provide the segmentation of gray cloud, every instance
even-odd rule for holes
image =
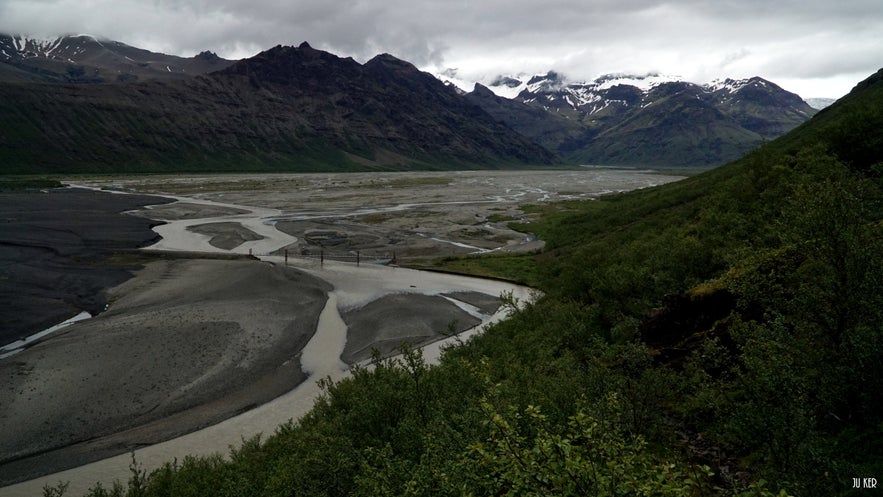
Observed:
[[[492,77],[497,73],[538,72],[556,68],[575,79],[588,79],[607,72],[662,72],[695,78],[760,76],[791,81],[797,91],[802,81],[825,92],[824,82],[873,73],[882,64],[878,57],[883,51],[883,13],[878,0],[780,0],[673,0],[666,2],[643,0],[548,0],[540,3],[517,0],[449,0],[445,2],[422,0],[152,0],[0,0],[0,30],[47,36],[67,32],[95,34],[162,52],[189,56],[207,48],[227,57],[245,57],[278,44],[297,44],[305,40],[317,47],[364,61],[381,51],[391,53],[428,69],[460,68],[460,74],[476,79]],[[832,97],[848,90],[842,82],[827,91]]]

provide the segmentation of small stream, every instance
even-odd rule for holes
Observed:
[[[73,324],[93,317],[88,311],[83,311],[75,316],[66,320],[61,323],[12,343],[6,345],[0,348],[0,360],[5,359],[21,352],[29,345],[34,342]]]

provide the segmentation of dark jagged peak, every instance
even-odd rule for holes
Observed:
[[[201,52],[194,57],[195,59],[205,61],[210,63],[214,63],[223,60],[215,53],[211,51],[206,50]]]
[[[344,60],[337,56],[325,51],[315,49],[305,41],[296,47],[285,45],[277,45],[250,58],[244,59],[240,62],[245,65],[257,65],[269,63],[277,64],[285,64],[293,62],[302,62],[323,60],[331,63]]]
[[[421,72],[414,65],[387,53],[383,53],[374,57],[365,64],[365,69],[383,68],[388,70]]]
[[[549,71],[548,73],[532,77],[527,83],[529,87],[535,87],[540,90],[545,90],[550,91],[555,90],[563,86],[565,82],[564,76],[554,71]]]
[[[496,94],[487,87],[479,83],[475,83],[473,91],[468,94],[478,97],[487,98],[499,98]]]
[[[537,84],[543,82],[558,82],[562,80],[559,74],[553,71],[549,71],[548,73],[534,76],[528,82],[529,85]]]
[[[395,86],[405,87],[410,91],[433,93],[438,93],[433,98],[443,94],[458,94],[456,87],[448,86],[430,74],[421,71],[412,64],[387,53],[375,56],[364,65],[364,73],[374,80],[391,88]]]
[[[360,71],[360,66],[350,58],[345,59],[324,51],[313,48],[305,41],[297,47],[278,45],[250,58],[244,59],[217,73],[221,75],[247,75],[253,84],[269,83],[289,85],[294,84],[312,86],[328,85],[340,78],[356,78]]]

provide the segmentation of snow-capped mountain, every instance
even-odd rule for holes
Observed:
[[[186,58],[156,53],[130,46],[123,43],[86,34],[65,35],[47,39],[0,33],[0,81],[37,81],[81,83],[118,82],[151,79],[180,79],[222,69],[233,63],[206,51],[194,57]]]
[[[566,114],[574,112],[586,116],[608,112],[611,106],[621,110],[635,105],[644,107],[651,104],[659,95],[659,87],[692,89],[701,97],[726,103],[738,95],[743,96],[751,92],[756,99],[761,93],[793,96],[775,84],[758,77],[743,79],[719,79],[702,85],[686,81],[679,77],[651,73],[643,75],[608,74],[589,82],[567,82],[565,77],[554,71],[548,73],[520,79],[509,76],[502,76],[493,80],[487,87],[497,95],[542,107],[546,110]],[[812,111],[802,107],[799,99],[790,98],[790,104],[800,108],[797,112],[806,112],[808,118]]]
[[[473,100],[494,116],[568,159],[593,163],[699,165],[717,165],[733,159],[762,142],[780,136],[810,118],[816,111],[799,97],[762,78],[724,79],[701,84],[684,81],[680,78],[653,73],[642,75],[611,74],[586,82],[569,82],[561,73],[549,73],[527,77],[502,76],[469,94]],[[539,124],[537,115],[520,111],[518,104],[542,110],[559,119]]]
[[[152,116],[171,113],[165,123],[182,121],[180,129],[170,133],[167,124],[148,134],[139,129],[113,140],[104,139],[132,124],[116,115],[135,115],[130,107],[123,113],[103,114],[94,121],[116,125],[89,135],[96,147],[90,156],[119,158],[143,156],[146,150],[159,155],[203,150],[207,142],[225,151],[228,143],[246,143],[254,149],[268,151],[309,142],[305,129],[319,137],[323,147],[296,145],[294,154],[327,150],[392,150],[395,156],[413,157],[414,150],[433,150],[464,163],[488,160],[542,163],[553,162],[550,152],[568,161],[587,164],[710,166],[726,162],[806,121],[815,111],[802,99],[761,78],[726,79],[700,85],[657,73],[639,75],[609,74],[588,82],[572,82],[559,72],[493,78],[486,87],[464,80],[454,69],[432,77],[409,64],[381,56],[362,66],[307,47],[271,49],[241,64],[207,52],[188,58],[159,54],[91,35],[68,35],[48,39],[0,34],[0,88],[5,102],[15,102],[23,115],[39,111],[46,115],[70,108],[70,123],[78,122],[84,115],[134,102],[142,113],[136,122],[145,127],[156,126]],[[67,163],[85,144],[68,140],[73,125],[59,127],[58,139],[72,148],[58,148],[58,163]],[[132,136],[166,137],[162,147],[119,149],[133,142]],[[275,143],[279,119],[286,120],[296,139]],[[189,115],[212,116],[213,126],[185,127],[195,122]],[[268,101],[267,84],[286,89],[283,97]],[[2,85],[6,82],[76,83],[80,85]],[[8,150],[38,150],[31,141]],[[244,134],[222,139],[232,129],[235,122]],[[172,84],[131,85],[132,81],[176,82]],[[81,83],[121,83],[94,86]],[[101,103],[86,106],[82,99]],[[39,137],[43,128],[31,130]],[[181,149],[182,144],[202,144]],[[263,131],[249,135],[256,126]],[[500,139],[483,140],[492,134]],[[231,74],[234,67],[245,72]],[[515,129],[521,136],[508,136]]]
[[[653,73],[644,75],[608,74],[589,82],[567,82],[564,76],[556,72],[552,71],[545,74],[534,75],[529,78],[519,80],[515,78],[505,76],[496,78],[488,87],[497,94],[509,98],[516,98],[520,97],[524,100],[531,98],[530,95],[547,94],[559,91],[570,97],[569,104],[574,107],[600,101],[599,94],[614,87],[622,85],[634,87],[647,91],[660,84],[670,82],[679,81],[681,78]]]
[[[7,60],[16,59],[40,59],[55,60],[70,63],[76,63],[82,61],[86,53],[93,51],[95,47],[104,47],[103,42],[96,37],[85,33],[78,35],[69,35],[46,39],[35,38],[19,35],[0,35],[0,55]],[[103,41],[108,44],[117,44],[109,40]]]
[[[541,74],[500,75],[488,81],[478,82],[495,94],[504,98],[515,99],[524,92],[533,94],[550,92],[558,90],[570,91],[578,102],[580,99],[591,100],[591,91],[602,91],[618,85],[627,85],[637,87],[645,91],[659,84],[669,82],[680,81],[681,77],[663,75],[656,73],[649,73],[644,75],[610,74],[604,75],[590,82],[569,82],[564,75],[554,71]],[[476,82],[460,77],[456,69],[448,69],[440,73],[435,74],[436,77],[467,92],[472,90]]]

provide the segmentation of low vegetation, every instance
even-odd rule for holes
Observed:
[[[27,177],[18,177],[12,176],[10,177],[0,177],[0,192],[9,191],[16,191],[32,189],[56,188],[62,186],[61,183],[56,180],[29,176]]]
[[[528,228],[548,243],[540,254],[444,261],[448,267],[511,277],[536,285],[544,296],[520,308],[507,298],[512,317],[462,346],[449,349],[437,367],[427,367],[414,351],[355,370],[351,379],[324,383],[324,393],[310,414],[263,439],[247,440],[227,456],[189,457],[146,475],[135,465],[127,487],[95,488],[90,496],[247,495],[285,496],[390,495],[625,495],[670,496],[862,495],[863,489],[852,489],[853,477],[883,475],[883,333],[883,263],[881,107],[879,76],[784,140],[771,143],[736,163],[668,185],[545,210]],[[852,120],[852,103],[869,108],[861,120]],[[871,132],[850,134],[854,122]],[[61,487],[46,489],[46,495],[59,495]]]

